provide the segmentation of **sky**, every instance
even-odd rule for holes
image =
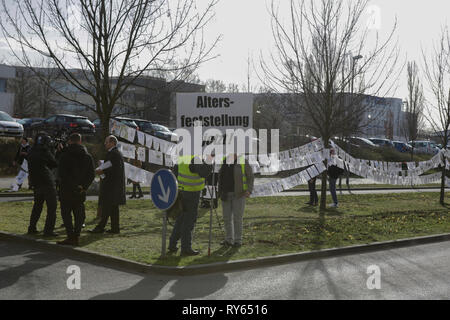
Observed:
[[[215,8],[215,15],[205,30],[206,41],[212,43],[220,34],[223,38],[214,51],[219,57],[202,65],[197,73],[202,81],[210,79],[221,80],[227,83],[237,83],[240,87],[247,84],[248,67],[247,63],[249,58],[257,65],[261,54],[267,55],[274,51],[270,20],[268,8],[272,0],[220,0]],[[442,26],[449,22],[450,0],[370,0],[368,11],[364,18],[368,20],[376,16],[379,23],[379,31],[381,35],[389,33],[396,17],[398,21],[396,36],[400,44],[402,61],[416,60],[421,68],[423,64],[421,50],[430,51],[433,40],[437,40]],[[406,67],[400,78],[398,89],[389,96],[405,99],[407,95],[406,80]],[[260,83],[251,65],[250,70],[252,88],[257,88]],[[0,55],[9,51],[4,40],[0,39]],[[212,0],[195,0],[200,9]],[[288,0],[273,0],[282,4],[281,9],[287,8]]]
[[[257,64],[261,51],[264,55],[272,51],[271,47],[273,43],[268,8],[269,0],[221,0],[216,8],[216,14],[206,33],[207,38],[212,39],[220,33],[223,38],[214,51],[221,56],[203,65],[197,72],[202,80],[211,79],[221,80],[227,83],[235,83],[242,85],[247,84],[247,61],[250,56]],[[396,36],[399,42],[403,62],[407,60],[417,60],[419,67],[423,65],[421,50],[430,51],[432,45],[432,41],[438,39],[442,26],[449,22],[450,0],[372,0],[368,9],[372,14],[367,11],[366,19],[370,19],[374,14],[379,13],[378,17],[380,34],[388,34],[396,18],[398,22]],[[400,78],[399,88],[390,96],[405,99],[407,95],[406,80],[406,67]],[[256,86],[258,82],[255,72],[251,69],[252,85]]]

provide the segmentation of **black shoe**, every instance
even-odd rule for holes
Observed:
[[[133,199],[137,197],[134,195],[133,195],[129,197],[129,199]]]
[[[120,231],[108,230],[107,229],[106,233],[113,234],[120,234]]]
[[[35,235],[39,233],[39,231],[35,229],[28,229],[28,230],[27,234],[30,235]]]
[[[58,245],[78,246],[79,246],[79,237],[68,237],[68,238],[62,241],[57,242]]]
[[[46,237],[57,237],[58,235],[58,233],[52,232],[44,232],[43,236]]]
[[[96,227],[96,228],[93,229],[88,231],[89,233],[100,234],[104,233],[104,230]]]
[[[183,256],[196,256],[200,254],[200,252],[192,249],[184,251],[181,251],[180,255]]]
[[[141,194],[142,195],[140,195],[136,198],[143,198],[145,196]]]
[[[168,254],[175,254],[178,250],[178,248],[177,247],[173,248],[170,248],[169,246],[168,250]]]

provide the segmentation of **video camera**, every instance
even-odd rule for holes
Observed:
[[[64,134],[64,132],[57,132],[53,137],[48,134],[45,132],[40,132],[36,137],[36,145],[39,145],[47,148],[54,154],[58,151],[60,151],[67,147],[67,134]]]

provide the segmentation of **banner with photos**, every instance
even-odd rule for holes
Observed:
[[[315,174],[311,168],[322,169],[324,160],[328,160],[328,165],[335,165],[354,174],[383,184],[400,185],[417,185],[433,183],[439,180],[441,173],[422,176],[424,173],[443,165],[445,160],[447,169],[450,169],[450,150],[443,150],[427,161],[417,162],[407,162],[405,171],[402,162],[390,162],[371,160],[357,159],[348,154],[333,141],[330,141],[331,146],[335,151],[335,155],[330,155],[330,149],[325,149],[321,138],[305,145],[277,153],[258,155],[247,155],[246,157],[254,172],[269,175],[284,171],[306,168],[310,168],[288,178],[279,180],[275,185],[274,181],[270,186],[264,185],[258,188],[263,194],[273,194],[269,191],[286,190],[294,187],[293,183],[300,182],[296,185],[304,183]],[[111,133],[117,136],[134,143],[136,136],[140,147],[123,142],[119,142],[119,147],[124,156],[129,159],[137,158],[143,162],[146,157],[149,163],[171,167],[176,163],[177,157],[176,153],[177,149],[175,144],[135,130],[115,120],[111,120]],[[215,171],[218,172],[220,165],[216,165]],[[144,148],[148,148],[148,153],[144,152]],[[223,157],[216,155],[216,159]]]

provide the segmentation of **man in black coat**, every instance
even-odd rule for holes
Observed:
[[[57,163],[53,155],[50,151],[50,144],[51,140],[49,136],[42,135],[37,137],[35,146],[31,150],[27,157],[29,165],[30,182],[34,190],[34,203],[30,219],[30,223],[28,229],[28,234],[34,234],[38,233],[36,226],[42,212],[44,200],[46,202],[47,208],[47,215],[44,230],[44,236],[52,237],[57,235],[54,230],[56,219],[57,197],[56,193],[55,178],[51,169],[57,168]]]
[[[100,195],[101,203],[99,203],[102,209],[102,215],[101,220],[97,226],[90,232],[94,233],[103,233],[109,217],[111,217],[111,229],[106,232],[116,234],[120,233],[119,214],[119,205],[126,205],[125,181],[124,162],[122,155],[118,149],[117,146],[118,141],[116,137],[111,135],[105,139],[105,147],[108,152],[106,156],[104,164],[96,170],[96,174],[100,175],[104,175],[100,190]]]
[[[78,246],[79,237],[85,219],[84,202],[86,199],[86,192],[95,177],[95,172],[93,160],[91,156],[87,151],[85,147],[81,145],[81,134],[74,133],[69,138],[68,145],[64,150],[59,161],[58,173],[60,184],[61,213],[67,234],[67,239],[57,244],[66,245]],[[73,211],[75,227],[72,222],[72,213]]]

